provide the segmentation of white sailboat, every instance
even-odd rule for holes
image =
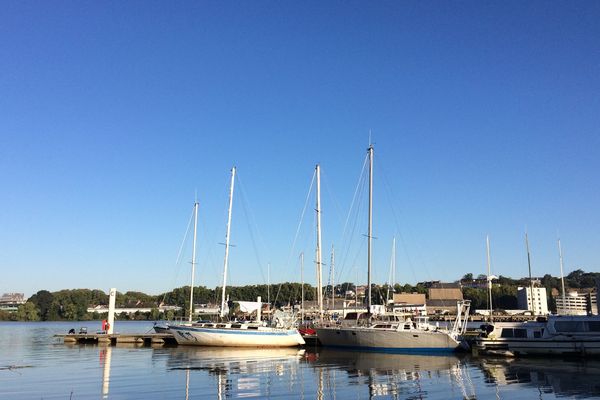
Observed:
[[[262,303],[259,296],[257,303],[243,302],[245,306],[255,308],[257,315],[256,322],[237,322],[225,321],[217,323],[208,322],[204,323],[195,323],[188,326],[182,325],[171,326],[170,329],[179,345],[240,347],[291,347],[301,345],[305,343],[297,329],[293,328],[291,323],[283,318],[276,318],[275,326],[266,326],[261,320],[260,314]],[[226,290],[232,205],[236,168],[231,169],[231,182],[229,198],[229,205],[225,251],[221,308],[220,316],[223,320],[227,313]]]
[[[368,319],[359,319],[353,322],[345,320],[340,324],[323,325],[316,328],[318,338],[323,346],[365,349],[369,350],[393,352],[407,352],[452,351],[458,349],[461,345],[460,337],[466,329],[466,314],[468,316],[469,302],[459,302],[456,320],[451,330],[440,329],[429,324],[426,317],[418,317],[413,320],[409,318],[401,319],[396,318],[386,321],[374,321],[368,313]],[[371,144],[368,149],[369,165],[369,192],[367,265],[368,264],[367,303],[369,314],[373,308],[371,302],[371,270],[372,248],[372,204],[373,182],[373,147]]]

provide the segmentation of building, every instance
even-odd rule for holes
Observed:
[[[360,301],[358,305],[353,299],[336,299],[332,304],[329,298],[329,302],[326,298],[323,304],[324,313],[328,315],[345,317],[350,312],[367,312],[365,305]],[[318,302],[314,300],[304,300],[304,312],[305,316],[313,317],[313,318],[317,317],[319,313]],[[302,304],[298,303],[294,307],[297,313],[301,313]]]
[[[427,312],[429,314],[449,314],[456,315],[457,311],[458,311],[457,306],[458,301],[463,301],[463,295],[459,283],[439,283],[431,286],[428,290],[428,298],[426,302]]]
[[[519,309],[527,310],[531,311],[533,315],[546,315],[549,313],[548,309],[546,287],[517,287],[517,300]],[[531,289],[533,289],[533,297],[532,294]]]
[[[597,294],[589,289],[586,293],[575,291],[568,292],[564,298],[564,302],[562,295],[554,296],[556,302],[557,314],[564,315],[579,315],[598,314],[597,299]]]
[[[5,311],[11,311],[9,312],[16,311],[20,305],[26,303],[26,299],[25,298],[24,293],[4,293],[0,298],[0,310]]]
[[[393,298],[393,309],[394,313],[408,313],[412,314],[417,313],[421,315],[426,315],[426,298],[425,294],[417,293],[394,293]]]
[[[152,309],[157,309],[161,312],[174,311],[178,311],[182,308],[178,306],[172,306],[162,305],[158,307],[154,306],[128,307],[115,308],[115,314],[120,314],[124,313],[129,315],[134,314],[137,312],[142,313],[148,313],[152,312]],[[87,313],[93,313],[104,314],[109,312],[108,306],[104,305],[99,305],[87,308]],[[198,314],[198,309],[195,309],[193,313]]]

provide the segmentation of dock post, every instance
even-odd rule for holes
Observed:
[[[116,292],[116,288],[111,288],[109,292],[109,300],[108,321],[108,325],[109,325],[106,333],[110,335],[113,334],[114,328],[114,318],[115,310]]]

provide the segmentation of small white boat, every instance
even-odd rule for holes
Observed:
[[[484,325],[482,334],[476,339],[474,348],[478,353],[511,356],[540,355],[583,356],[600,355],[600,316],[549,316],[546,321],[532,321],[516,323],[503,323]]]
[[[292,347],[302,345],[305,343],[297,329],[289,328],[285,328],[269,327],[254,323],[233,323],[208,323],[194,324],[191,326],[176,325],[170,326],[170,330],[173,334],[178,344],[185,345],[208,346],[245,347]]]

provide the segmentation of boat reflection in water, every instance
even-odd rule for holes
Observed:
[[[479,359],[479,366],[484,372],[487,382],[500,387],[515,385],[532,387],[537,389],[540,393],[554,393],[555,396],[585,398],[600,396],[600,383],[597,379],[600,375],[600,361],[588,361],[584,362],[574,359],[560,359],[554,358],[550,360],[543,358],[511,359],[492,358]]]
[[[438,399],[531,398],[541,394],[549,398],[568,396],[582,398],[600,396],[600,385],[597,378],[600,374],[600,361],[561,360],[531,359],[475,358],[469,355],[423,355],[383,353],[323,348],[315,351],[286,348],[278,349],[219,348],[182,346],[175,348],[155,348],[156,361],[165,360],[168,375],[177,374],[182,380],[168,378],[170,382],[178,381],[178,390],[168,389],[174,397],[183,398],[185,385],[185,398],[201,398],[274,397],[312,399],[378,398],[403,399],[407,398]]]
[[[239,348],[193,347],[182,346],[171,349],[167,363],[167,367],[171,370],[186,370],[186,400],[189,396],[196,397],[200,395],[220,398],[231,397],[262,397],[269,396],[272,390],[279,394],[283,393],[281,387],[295,381],[299,366],[305,351],[301,349],[287,348],[265,349]],[[190,386],[190,379],[189,374],[197,371],[205,371],[216,380],[216,385],[211,388],[202,387],[197,389]]]
[[[370,398],[382,396],[394,398],[426,398],[433,397],[444,398],[457,397],[465,399],[476,399],[474,385],[472,384],[467,363],[462,358],[455,355],[420,355],[341,350],[324,348],[313,355],[315,359],[313,363],[314,367],[323,373],[325,382],[319,382],[318,387],[330,388],[337,385],[338,396],[344,397],[353,392],[352,386],[368,385]],[[449,386],[448,395],[434,395],[440,388]],[[334,377],[341,371],[346,372],[347,377]]]

